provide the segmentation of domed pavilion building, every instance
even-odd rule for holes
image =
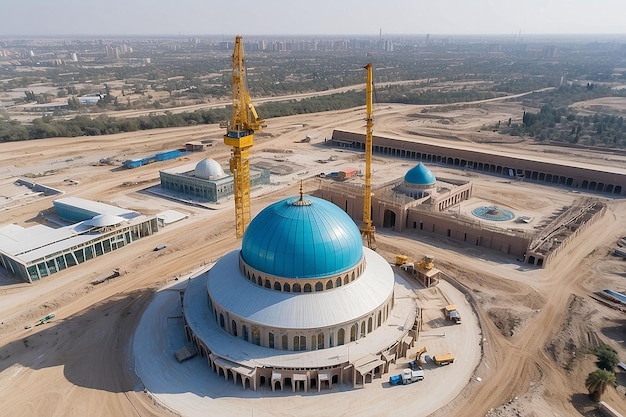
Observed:
[[[384,228],[390,228],[398,232],[402,232],[407,229],[415,229],[437,233],[443,233],[449,237],[453,235],[452,231],[459,228],[446,212],[456,206],[472,197],[472,184],[470,180],[454,178],[436,178],[432,171],[420,162],[405,172],[404,176],[372,187],[372,220],[375,227]],[[357,181],[353,184],[347,181],[339,189],[331,180],[323,179],[314,194],[341,207],[345,207],[347,213],[356,220],[362,216],[363,199],[362,185]]]
[[[159,172],[161,188],[177,194],[191,197],[203,202],[210,202],[215,203],[233,194],[234,186],[234,175],[225,173],[220,164],[216,161],[207,157],[194,165],[185,165],[165,170]],[[270,183],[270,173],[266,170],[260,170],[250,169],[250,181],[252,187]]]
[[[426,196],[436,195],[437,191],[436,184],[436,178],[429,168],[427,168],[421,161],[420,163],[406,172],[402,184],[398,185],[398,190],[406,195],[415,199],[420,199]]]
[[[388,371],[388,365],[413,345],[417,308],[415,297],[407,285],[396,285],[397,278],[388,262],[375,252],[363,246],[359,229],[349,216],[337,206],[327,201],[302,194],[298,197],[284,199],[265,208],[250,223],[243,237],[242,247],[223,256],[206,272],[191,280],[182,299],[186,334],[212,370],[237,384],[255,389],[264,386],[273,389],[322,389],[339,382],[351,382],[355,385],[364,384]]]

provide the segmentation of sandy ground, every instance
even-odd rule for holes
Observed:
[[[53,197],[32,197],[12,184],[17,176],[34,176],[34,180],[63,190],[68,195],[108,202],[151,214],[171,208],[187,213],[190,217],[122,250],[61,272],[32,285],[18,283],[6,277],[0,279],[0,398],[5,415],[74,416],[124,416],[173,415],[145,391],[136,374],[131,342],[140,318],[157,291],[239,246],[234,236],[234,221],[231,210],[207,210],[152,197],[141,190],[158,183],[158,170],[211,157],[225,165],[230,151],[223,146],[213,146],[201,154],[131,170],[120,169],[119,164],[126,159],[178,147],[187,141],[209,139],[221,141],[222,132],[215,125],[96,137],[65,138],[0,144],[0,211],[2,224],[17,223],[26,226],[35,224],[39,212],[51,208]],[[624,262],[607,255],[619,236],[626,236],[626,201],[607,199],[607,216],[583,234],[547,271],[526,267],[510,257],[428,235],[409,234],[399,235],[390,230],[377,230],[379,253],[391,261],[398,251],[416,257],[427,253],[435,256],[437,266],[469,288],[469,298],[481,325],[483,357],[471,381],[432,416],[593,416],[595,412],[584,387],[584,378],[595,367],[589,349],[600,342],[611,344],[626,359],[624,315],[598,303],[588,296],[603,288],[626,289]],[[477,132],[483,124],[517,115],[519,108],[512,104],[500,105],[485,103],[475,106],[447,106],[431,111],[441,118],[420,119],[421,106],[386,106],[376,109],[375,132],[422,137],[429,132],[436,140],[499,141],[521,153],[546,152],[546,148],[527,146],[489,132]],[[272,119],[267,130],[257,136],[252,155],[274,158],[287,148],[294,152],[294,163],[308,163],[301,155],[341,155],[339,164],[354,164],[358,159],[319,146],[334,128],[364,130],[363,109]],[[524,183],[509,184],[494,177],[474,176],[476,199],[493,202],[541,218],[578,197],[564,189]],[[301,178],[307,191],[317,187],[316,171],[330,171],[325,164],[312,164],[307,170],[277,179],[271,193],[253,193],[253,213],[282,197],[296,194]],[[410,398],[396,389],[366,389],[358,392],[347,390],[349,412],[356,412],[363,392],[388,408],[375,408],[371,415],[387,415],[394,407],[396,397],[402,409]],[[582,155],[579,150],[557,149],[559,158],[625,167],[622,158],[594,153]],[[622,413],[626,413],[624,391],[625,375],[618,374],[619,389],[610,388],[604,397]],[[228,415],[238,413],[238,391],[229,391],[218,399]],[[295,414],[315,415],[321,404],[303,397],[301,409],[288,408]],[[105,284],[94,286],[89,282],[119,266],[123,275]],[[23,329],[52,310],[58,316],[46,325]],[[406,160],[397,163],[397,176],[404,175]],[[118,165],[99,165],[99,159],[109,157]],[[312,144],[296,143],[309,133],[314,139]],[[167,241],[167,249],[153,253],[152,247]],[[448,397],[436,390],[425,390],[434,397]],[[452,169],[433,167],[436,176]],[[284,406],[289,407],[291,397],[284,397]],[[428,384],[414,384],[420,392]]]
[[[187,416],[202,416],[210,409],[212,415],[248,416],[252,414],[259,416],[329,416],[329,409],[319,407],[319,401],[333,403],[332,415],[349,416],[356,414],[367,416],[378,416],[387,414],[389,400],[393,399],[395,412],[416,416],[426,416],[444,405],[462,391],[480,359],[480,344],[482,339],[477,321],[465,297],[444,281],[438,288],[423,289],[411,278],[399,276],[397,285],[415,288],[425,313],[425,324],[420,336],[419,346],[426,345],[432,354],[455,351],[455,363],[446,367],[438,367],[430,361],[424,364],[425,380],[419,383],[397,387],[388,386],[388,376],[400,373],[414,357],[419,347],[413,348],[407,357],[399,358],[388,373],[359,389],[353,389],[351,384],[334,384],[332,389],[312,390],[305,394],[301,389],[294,395],[291,389],[273,392],[269,386],[262,386],[257,391],[243,390],[213,373],[208,367],[204,358],[196,357],[180,365],[171,353],[185,342],[178,291],[187,285],[185,279],[160,291],[142,317],[134,339],[135,369],[151,396],[167,407]],[[442,291],[451,295],[449,300],[455,303],[465,319],[462,325],[456,326],[444,320],[442,313]],[[432,390],[447,393],[440,396],[431,395]]]

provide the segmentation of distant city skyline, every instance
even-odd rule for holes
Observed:
[[[109,0],[105,2],[89,0],[32,0],[28,1],[8,0],[2,7],[2,22],[0,36],[124,35],[249,35],[377,35],[381,33],[388,36],[404,34],[463,35],[599,34],[626,34],[626,3],[622,0],[526,0],[522,2],[506,0],[441,0],[437,1],[407,0],[318,0],[314,2],[301,2],[282,0],[251,1],[247,0],[214,2],[193,0],[179,0],[175,2],[163,0]]]

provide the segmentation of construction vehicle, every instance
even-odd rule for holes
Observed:
[[[429,270],[433,268],[434,266],[434,257],[429,255],[424,255],[421,260],[416,263],[418,267],[423,268],[421,269]]]
[[[39,320],[39,325],[45,324],[46,323],[55,317],[55,313],[51,313],[47,315]]]
[[[416,354],[415,359],[414,361],[409,362],[409,367],[413,370],[420,370],[422,369],[421,358],[423,354],[427,352],[426,347],[422,347]]]
[[[455,358],[453,354],[451,353],[445,353],[443,354],[439,354],[434,356],[433,359],[436,365],[440,366],[444,366],[453,363]]]
[[[372,64],[370,63],[364,67],[367,71],[366,82],[366,140],[365,144],[366,168],[364,190],[363,225],[360,230],[363,237],[366,239],[368,248],[376,250],[375,233],[375,228],[373,225],[371,213],[371,198],[372,194],[371,187],[372,141],[373,143],[373,85]]]
[[[405,369],[403,370],[402,379],[402,384],[405,385],[415,382],[419,381],[424,380],[425,374],[423,370],[417,370]]]
[[[461,316],[457,309],[456,305],[455,304],[452,304],[448,305],[444,308],[445,314],[446,319],[453,321],[457,324],[461,324]]]
[[[399,375],[394,375],[390,376],[389,380],[389,384],[393,386],[394,385],[398,385],[402,384],[402,380],[403,376],[402,374],[397,374]]]
[[[408,261],[408,256],[399,254],[396,254],[395,259],[395,265],[397,266],[401,266],[407,263]]]
[[[250,97],[246,82],[246,68],[244,64],[244,57],[242,36],[238,35],[235,40],[235,44],[232,59],[233,70],[232,75],[232,94],[233,98],[232,117],[230,124],[221,124],[227,127],[227,133],[223,137],[225,145],[232,146],[230,165],[230,170],[234,177],[234,191],[236,226],[236,235],[238,239],[242,237],[251,218],[250,209],[250,175],[249,150],[254,144],[254,132],[264,127],[264,120],[259,117]]]

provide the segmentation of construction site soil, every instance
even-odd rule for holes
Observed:
[[[209,209],[152,195],[144,190],[158,184],[159,170],[211,157],[226,166],[230,150],[220,142],[223,133],[215,124],[96,137],[63,138],[0,144],[0,225],[15,223],[28,227],[44,221],[38,213],[51,209],[53,197],[41,197],[13,184],[18,177],[26,177],[74,196],[110,203],[151,215],[173,208],[189,217],[110,255],[99,257],[31,284],[18,282],[3,270],[0,285],[0,401],[3,415],[62,416],[167,416],[176,414],[145,389],[135,372],[132,344],[135,328],[156,292],[239,246],[235,238],[232,200]],[[416,402],[414,416],[599,416],[583,382],[596,367],[591,349],[603,343],[615,348],[621,358],[626,358],[625,314],[591,298],[602,289],[626,290],[626,263],[610,253],[617,240],[626,234],[626,200],[614,195],[590,195],[607,203],[606,215],[576,238],[545,270],[529,266],[505,254],[471,246],[442,237],[410,231],[401,235],[385,227],[377,230],[378,253],[391,262],[399,252],[415,260],[426,254],[434,256],[436,266],[452,278],[455,285],[462,289],[479,322],[483,342],[475,348],[482,358],[460,393],[432,414],[422,414]],[[318,188],[317,174],[363,163],[359,156],[323,146],[333,129],[364,131],[364,108],[267,120],[267,129],[257,135],[251,158],[295,167],[294,171],[273,176],[270,187],[252,190],[252,215],[278,199],[297,194],[301,179],[306,193]],[[375,133],[425,138],[437,142],[461,141],[495,149],[503,145],[510,153],[552,155],[559,159],[626,168],[626,157],[532,143],[484,130],[484,126],[522,114],[520,105],[493,101],[445,106],[384,105],[375,109]],[[498,205],[541,222],[582,196],[566,188],[507,180],[503,178],[430,165],[436,176],[457,175],[472,178],[476,200]],[[367,394],[367,414],[360,409],[363,405],[353,397],[339,415],[390,415],[396,401],[410,401],[406,394],[395,397],[393,389],[384,388],[385,377],[363,388]],[[329,415],[323,397],[292,403],[305,394],[254,402],[254,415]],[[130,170],[120,167],[123,160],[183,146],[187,141],[214,140],[206,151]],[[374,158],[374,175],[380,181],[401,177],[415,161]],[[618,388],[609,388],[602,399],[626,415],[626,373],[617,370]],[[229,383],[230,392],[219,399],[228,415],[250,415],[250,410],[239,410],[235,404],[242,389]],[[121,275],[97,286],[90,283],[118,267]],[[24,328],[54,310],[56,317],[46,324]],[[429,391],[428,381],[421,381],[411,389]],[[343,387],[331,400],[335,404],[349,387]],[[416,292],[425,304],[434,294]],[[168,244],[164,250],[152,251],[159,244]],[[435,315],[425,326],[436,326]],[[433,398],[447,393],[431,392]],[[308,134],[312,139],[309,143],[302,141]],[[209,408],[202,415],[213,415]]]

